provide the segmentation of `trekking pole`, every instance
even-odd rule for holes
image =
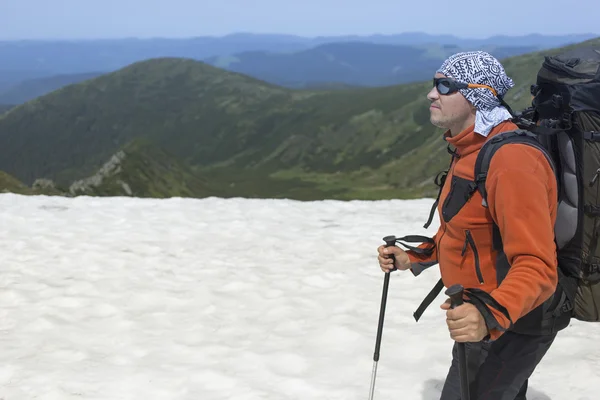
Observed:
[[[374,361],[372,373],[370,393],[369,400],[373,399],[377,366],[379,360],[381,340],[382,335],[384,318],[387,299],[388,288],[389,286],[390,272],[385,273],[383,289],[380,310],[378,327],[375,350],[373,359]],[[397,238],[393,235],[384,237],[383,239],[386,243],[386,247],[394,246]],[[392,253],[390,256],[395,264],[395,258]],[[395,270],[395,265],[392,270]]]
[[[469,385],[467,367],[466,350],[465,343],[458,343],[458,350],[459,366],[461,385],[461,400],[470,400]],[[446,290],[445,294],[451,298],[451,308],[453,309],[463,304],[463,294],[464,290],[463,286],[459,284],[455,284]]]

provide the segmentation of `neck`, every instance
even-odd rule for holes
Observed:
[[[471,126],[475,123],[475,118],[473,115],[472,117],[458,123],[450,127],[449,128],[449,132],[451,137],[459,135],[462,132]]]

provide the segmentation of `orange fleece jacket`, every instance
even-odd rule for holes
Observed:
[[[477,288],[487,292],[508,311],[513,323],[552,296],[557,284],[557,257],[554,239],[554,226],[557,208],[557,184],[552,168],[540,151],[529,146],[514,144],[505,145],[497,151],[491,162],[486,184],[488,199],[488,208],[483,207],[480,193],[476,191],[462,209],[446,223],[442,215],[442,208],[450,192],[453,175],[473,180],[475,161],[480,148],[487,139],[473,131],[473,126],[451,138],[446,132],[445,139],[456,148],[459,157],[453,162],[441,193],[438,208],[440,228],[433,238],[436,244],[436,251],[429,257],[408,251],[415,276],[424,269],[420,263],[438,262],[444,286],[448,287],[460,282],[465,288]],[[501,284],[497,285],[495,264],[496,254],[492,246],[492,221],[498,225],[502,237],[504,250],[511,267]],[[516,125],[507,121],[494,128],[488,138],[501,132],[516,129]],[[509,328],[510,322],[501,312],[490,307],[496,319],[505,330]],[[479,261],[479,271],[477,271],[475,253],[466,239],[469,230],[477,250]],[[503,332],[492,328],[490,335],[492,340],[497,339]],[[425,244],[419,247],[429,247]]]

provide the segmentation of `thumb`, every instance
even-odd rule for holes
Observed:
[[[442,304],[441,304],[440,308],[443,310],[449,310],[451,307],[451,301],[452,300],[448,299]]]

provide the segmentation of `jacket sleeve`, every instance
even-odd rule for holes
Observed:
[[[554,231],[557,206],[557,190],[556,179],[550,165],[542,153],[531,146],[508,144],[497,151],[491,162],[486,185],[489,209],[492,217],[498,226],[502,238],[503,248],[510,266],[508,273],[497,289],[493,290],[490,294],[507,312],[513,323],[551,297],[557,285],[557,258]],[[504,329],[510,328],[510,322],[502,311],[491,307],[492,314]],[[490,329],[490,337],[493,341],[503,333],[498,329]]]
[[[428,243],[424,243],[416,247],[423,249],[433,249],[431,255],[419,254],[411,250],[407,251],[411,264],[411,268],[410,269],[414,276],[417,276],[426,269],[438,263],[437,256],[437,252],[435,246]],[[432,238],[433,242],[437,244],[437,237],[439,234],[440,230],[438,227],[438,230]]]

